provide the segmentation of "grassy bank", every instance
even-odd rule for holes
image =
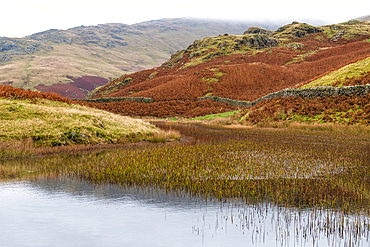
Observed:
[[[263,116],[258,115],[258,118],[252,118],[256,116],[250,116],[247,112],[254,113],[254,111],[259,111],[259,113],[265,113],[263,107],[259,108],[253,108],[256,110],[245,110],[229,112],[222,114],[213,114],[195,118],[168,118],[164,119],[150,118],[144,118],[149,121],[154,122],[159,122],[164,121],[172,123],[196,123],[211,126],[220,126],[234,128],[247,128],[249,132],[252,129],[270,129],[279,130],[285,132],[297,132],[308,133],[312,132],[315,135],[320,135],[326,133],[336,134],[348,133],[356,135],[361,135],[365,133],[370,134],[370,127],[367,123],[367,121],[360,122],[360,121],[355,122],[348,118],[341,118],[341,113],[343,116],[346,112],[338,113],[336,118],[332,121],[322,122],[319,115],[315,116],[299,116],[289,118],[289,115],[282,114],[278,117],[275,116],[278,114],[267,114]],[[354,111],[350,109],[348,115],[352,112],[352,116],[356,116]],[[282,112],[287,110],[283,108]],[[276,111],[280,108],[277,108]]]
[[[42,99],[26,100],[13,100],[0,98],[0,115],[2,116],[0,120],[0,156],[5,157],[12,157],[20,155],[29,155],[33,152],[34,148],[59,146],[104,144],[134,142],[145,140],[156,142],[162,142],[169,138],[180,139],[179,133],[164,133],[148,123],[144,122],[140,120],[114,114],[99,110],[81,106]]]

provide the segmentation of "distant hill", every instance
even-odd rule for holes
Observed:
[[[368,16],[364,16],[357,18],[353,19],[355,20],[362,21],[370,21],[370,15],[366,15]]]
[[[146,22],[132,25],[116,24],[105,24],[94,26],[82,26],[64,30],[53,29],[38,33],[22,38],[12,38],[0,37],[0,84],[9,84],[26,89],[37,89],[44,92],[55,92],[65,97],[76,98],[82,98],[89,91],[108,82],[109,78],[114,78],[126,73],[130,73],[158,66],[169,59],[172,54],[187,47],[194,40],[221,34],[241,34],[251,26],[259,24],[257,23],[233,22],[206,20],[188,19],[165,19]],[[272,24],[262,24],[264,28],[275,29],[279,26]]]

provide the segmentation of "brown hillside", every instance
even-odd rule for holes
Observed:
[[[193,66],[183,67],[190,59],[190,54],[185,52],[178,61],[170,61],[170,67],[164,66],[124,76],[113,81],[98,90],[94,97],[123,97],[127,96],[152,98],[156,101],[188,99],[193,100],[206,95],[211,95],[241,100],[251,101],[267,94],[287,88],[305,84],[325,74],[342,67],[350,63],[364,59],[370,56],[370,42],[354,40],[343,40],[339,42],[334,42],[329,39],[318,41],[316,33],[304,39],[299,39],[300,48],[296,48],[286,45],[255,52],[253,51],[237,54],[221,56]],[[121,81],[130,78],[131,81],[126,85],[116,86]],[[364,39],[369,37],[362,36],[359,38]]]
[[[370,95],[369,94],[359,97],[355,95],[349,96],[342,95],[342,96],[328,98],[304,99],[296,97],[273,99],[261,102],[254,106],[241,112],[240,116],[244,116],[243,119],[246,122],[250,122],[254,124],[278,121],[293,121],[309,123],[326,123],[355,124],[361,123],[362,124],[369,125],[370,121]]]
[[[46,93],[34,91],[26,90],[8,85],[0,85],[0,97],[2,98],[15,99],[29,99],[33,100],[38,99],[46,99],[54,101],[63,102],[68,103],[68,104],[72,103],[72,100],[68,98],[65,98],[55,93]]]
[[[52,92],[48,93],[26,90],[8,85],[0,85],[0,97],[10,99],[29,99],[36,103],[36,99],[45,99],[54,101],[63,102],[70,104],[73,103],[87,106],[123,115],[136,116],[145,116],[166,117],[177,116],[194,117],[237,110],[239,108],[224,103],[220,103],[209,100],[205,101],[190,100],[180,101],[166,101],[156,102],[149,104],[145,103],[127,102],[96,103],[81,101],[72,101],[71,99],[62,97],[58,94]]]
[[[222,113],[230,111],[234,111],[238,109],[238,107],[232,106],[225,103],[216,102],[209,100],[204,101],[190,100],[172,100],[170,101],[160,101],[151,103],[125,102],[99,103],[95,103],[89,102],[79,101],[79,104],[86,106],[95,108],[107,111],[118,114],[130,116],[150,116],[162,118],[166,117],[181,116],[190,118],[212,114]]]

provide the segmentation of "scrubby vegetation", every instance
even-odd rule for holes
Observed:
[[[205,101],[191,100],[171,100],[167,101],[161,101],[150,103],[131,102],[127,101],[123,102],[99,103],[81,101],[78,103],[86,106],[104,110],[118,114],[126,115],[131,116],[149,116],[161,118],[168,117],[180,116],[185,117],[193,117],[202,116],[210,114],[222,113],[238,109],[237,107],[224,103],[220,103],[209,100]]]
[[[368,72],[362,72],[357,78],[356,76],[349,78],[350,77],[345,77],[343,81],[342,80],[338,80],[332,85],[337,86],[345,86],[364,85],[369,85],[370,83],[370,71],[366,71]]]
[[[309,99],[304,99],[300,97],[296,97],[278,98],[260,102],[257,105],[243,111],[240,119],[244,122],[248,122],[253,124],[262,123],[282,121],[289,122],[322,123],[357,124],[363,124],[368,125],[370,122],[370,94],[368,94],[360,97],[355,95],[351,96],[341,95],[343,96]]]
[[[366,59],[353,63],[341,68],[326,75],[303,86],[303,88],[310,88],[320,86],[341,86],[358,85],[362,85],[369,84],[369,80],[364,79],[370,69],[370,58],[366,58]]]
[[[217,96],[232,99],[251,101],[270,93],[290,87],[295,87],[331,71],[353,62],[367,58],[370,48],[370,42],[356,42],[339,46],[330,46],[326,49],[320,49],[317,45],[322,43],[313,41],[305,46],[302,51],[281,47],[263,51],[251,56],[245,55],[239,55],[223,56],[217,59],[182,70],[177,64],[177,69],[162,69],[158,68],[129,75],[133,79],[130,84],[107,96],[114,97],[126,97],[130,96],[151,98],[155,101],[186,99],[195,99],[207,95]],[[307,57],[303,60],[287,64],[303,52],[310,52],[311,49],[318,49],[320,52]],[[99,92],[104,92],[105,87],[110,87],[109,83],[91,95],[95,98],[100,96]],[[154,78],[148,79],[151,72],[156,70],[160,71]],[[212,70],[216,70],[224,75],[217,78]],[[116,80],[123,80],[128,76],[125,76]]]
[[[34,91],[26,90],[8,85],[0,85],[0,96],[1,98],[14,99],[14,100],[21,99],[30,99],[28,100],[44,99],[54,101],[62,102],[70,104],[73,101],[68,98],[65,98],[55,93],[45,93]]]
[[[126,116],[179,117],[193,118],[213,114],[219,114],[243,109],[240,114],[240,121],[254,124],[275,121],[317,123],[368,124],[369,120],[368,104],[369,100],[366,94],[350,95],[346,94],[340,97],[304,98],[284,97],[265,100],[250,108],[244,109],[252,101],[268,94],[288,88],[329,84],[335,86],[366,84],[368,80],[370,45],[368,23],[357,21],[318,28],[309,25],[295,22],[272,32],[259,28],[250,28],[242,36],[226,35],[196,41],[186,49],[173,55],[171,59],[160,67],[135,73],[117,78],[89,94],[90,100],[72,102]],[[71,117],[76,121],[89,123],[97,126],[86,128],[75,123],[61,131],[56,131],[50,126],[37,131],[33,135],[15,133],[11,138],[23,139],[29,137],[41,145],[66,145],[70,143],[100,143],[102,138],[115,143],[119,138],[115,131],[109,130],[109,134],[99,131],[100,117],[92,118]],[[50,105],[50,101],[64,102],[71,106],[72,101],[56,94],[27,91],[9,86],[0,86],[0,96],[12,100],[25,99],[29,101],[25,106],[7,102],[6,110],[18,116],[29,116],[23,113],[30,103],[39,108],[31,114],[37,115],[43,104]],[[318,78],[325,83],[314,80]],[[239,100],[246,101],[241,105]]]

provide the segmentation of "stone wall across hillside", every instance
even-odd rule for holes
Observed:
[[[153,101],[153,99],[152,98],[138,97],[106,97],[106,98],[88,99],[82,99],[81,101],[91,102],[100,103],[118,102],[128,101],[135,102],[152,103]]]
[[[370,84],[365,85],[348,86],[340,87],[333,87],[329,86],[321,87],[310,88],[300,89],[292,89],[290,88],[266,95],[254,101],[242,101],[219,97],[217,96],[207,96],[198,98],[199,101],[204,100],[212,100],[216,102],[220,102],[235,106],[242,107],[250,107],[255,105],[262,101],[269,100],[274,98],[289,97],[300,97],[304,99],[334,97],[343,95],[348,96],[354,95],[358,96],[362,96],[370,93]],[[149,103],[153,102],[153,98],[137,97],[111,97],[109,98],[87,99],[82,100],[89,102],[105,103],[112,102],[127,101]]]
[[[241,101],[223,98],[216,96],[206,96],[197,99],[200,100],[205,100],[210,99],[216,102],[222,102],[230,104],[235,106],[246,107],[250,107],[255,105],[264,100],[269,100],[274,98],[289,97],[300,97],[304,99],[309,98],[319,98],[334,97],[343,95],[350,96],[352,95],[361,96],[368,94],[370,91],[370,84],[365,85],[348,86],[340,87],[332,87],[330,86],[320,87],[301,89],[287,89],[272,93],[262,97],[256,100],[251,102],[247,101]]]

